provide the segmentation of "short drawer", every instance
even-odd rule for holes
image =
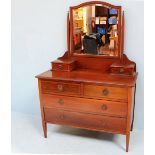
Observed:
[[[59,63],[52,63],[52,70],[55,71],[69,71],[69,67],[71,67],[67,64]]]
[[[130,68],[118,67],[111,67],[111,73],[116,74],[122,74],[129,75],[133,75],[134,71],[134,68]]]
[[[57,61],[53,61],[52,64],[52,70],[55,71],[70,71],[74,70],[75,66],[75,62],[77,61],[73,60],[70,60],[66,61],[56,60]]]
[[[51,94],[55,93],[60,94],[77,95],[81,94],[80,93],[80,84],[78,83],[67,82],[57,81],[46,80],[42,80],[41,83],[41,89],[43,90],[41,90],[43,94]]]
[[[84,85],[84,95],[89,97],[93,97],[102,98],[108,99],[123,100],[127,100],[127,88],[119,87],[102,86],[100,85]]]
[[[42,102],[44,106],[49,107],[65,109],[67,109],[80,112],[85,112],[90,113],[107,115],[112,116],[126,117],[127,113],[127,103],[123,102],[115,102],[102,100],[90,99],[80,98],[76,97],[72,97],[53,95],[43,95],[42,98]]]
[[[63,110],[51,108],[44,108],[46,122],[57,124],[59,124],[71,126],[83,128],[87,129],[107,131],[112,132],[124,133],[126,129],[126,120],[125,118],[121,118],[104,116],[88,114],[81,113],[75,112],[71,112]]]

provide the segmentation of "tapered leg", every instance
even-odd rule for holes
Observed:
[[[126,134],[126,152],[128,152],[129,146],[130,137],[130,133],[128,134]]]
[[[44,133],[44,137],[47,138],[47,123],[44,121],[42,121],[42,124]]]
[[[132,119],[131,130],[132,132],[133,130],[133,121]]]

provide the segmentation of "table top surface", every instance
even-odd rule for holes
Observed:
[[[113,85],[126,86],[135,86],[136,81],[137,77],[137,74],[136,74],[133,76],[116,75],[107,73],[103,73],[98,71],[86,70],[77,70],[69,72],[66,72],[54,71],[49,70],[45,72],[36,76],[36,78],[40,79],[53,80],[61,80],[65,81],[82,82],[92,83],[103,84]]]

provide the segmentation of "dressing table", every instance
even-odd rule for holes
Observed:
[[[47,136],[47,123],[69,126],[72,127],[116,134],[121,134],[126,136],[126,150],[128,153],[130,133],[133,128],[134,117],[135,95],[137,74],[135,62],[128,59],[124,52],[124,15],[121,6],[116,6],[105,2],[97,1],[92,1],[90,2],[86,2],[70,8],[67,19],[67,46],[68,48],[64,55],[51,63],[51,69],[37,76],[38,80],[40,100],[40,105],[43,129],[45,139]]]

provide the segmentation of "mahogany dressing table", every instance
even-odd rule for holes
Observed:
[[[126,151],[128,152],[130,133],[133,127],[135,99],[136,79],[137,79],[136,66],[135,62],[129,60],[124,53],[124,15],[121,6],[115,6],[106,2],[96,1],[91,1],[70,8],[67,20],[67,41],[68,49],[63,56],[52,62],[51,63],[51,70],[45,72],[37,76],[38,80],[40,100],[40,106],[42,119],[42,123],[45,139],[47,136],[47,123],[63,125],[97,131],[126,135]]]

